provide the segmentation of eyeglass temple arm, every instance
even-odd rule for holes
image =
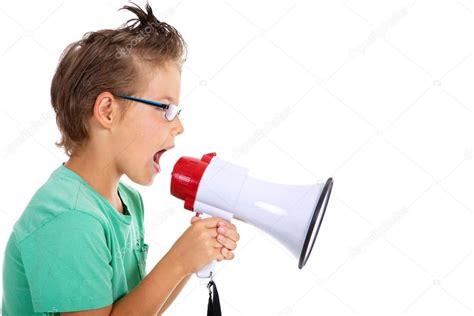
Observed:
[[[161,107],[161,108],[166,109],[170,106],[169,105],[158,102],[151,101],[143,99],[130,96],[120,95],[117,96],[123,98],[130,100],[143,103],[150,105]]]

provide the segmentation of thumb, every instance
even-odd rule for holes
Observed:
[[[218,217],[208,217],[210,218],[206,218],[202,219],[204,225],[208,228],[213,228],[217,227],[219,222],[228,222],[222,218]]]
[[[200,220],[201,218],[198,216],[196,215],[192,217],[191,220],[191,224],[192,224]]]

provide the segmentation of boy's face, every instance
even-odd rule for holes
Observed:
[[[164,115],[164,110],[157,107],[137,102],[132,102],[121,121],[116,125],[112,141],[116,165],[120,174],[126,174],[133,182],[143,185],[149,185],[153,183],[154,176],[158,173],[154,159],[155,154],[162,149],[169,149],[174,146],[174,138],[184,130],[178,115],[173,121],[167,121]],[[134,96],[167,104],[171,103],[179,105],[181,70],[175,62],[168,62],[159,68],[154,74],[150,75],[151,79],[143,94]]]

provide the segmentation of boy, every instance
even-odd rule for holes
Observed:
[[[58,146],[63,147],[70,159],[55,170],[47,181],[34,195],[14,227],[6,248],[3,269],[3,292],[2,307],[4,315],[40,315],[44,313],[67,315],[161,315],[173,301],[192,275],[213,260],[232,260],[239,236],[234,225],[220,218],[192,219],[189,227],[149,274],[145,275],[145,265],[148,246],[144,241],[143,218],[143,204],[139,192],[119,180],[124,173],[135,183],[149,186],[160,169],[159,163],[160,155],[174,146],[174,138],[184,131],[178,115],[180,87],[181,66],[185,58],[186,45],[178,31],[168,24],[158,21],[147,3],[145,11],[135,5],[121,8],[135,13],[137,18],[128,21],[122,28],[87,33],[82,39],[69,45],[64,52],[52,81],[51,98],[61,136]]]

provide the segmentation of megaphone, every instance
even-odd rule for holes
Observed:
[[[214,152],[203,155],[201,159],[183,156],[175,163],[172,173],[170,190],[172,195],[183,200],[185,209],[213,217],[220,217],[229,221],[234,218],[250,224],[262,230],[276,239],[286,247],[298,260],[298,268],[302,269],[310,256],[324,216],[330,196],[334,180],[330,178],[324,183],[308,185],[295,185],[272,183],[251,176],[248,169],[218,158]],[[196,274],[201,278],[208,278],[214,276],[216,260],[214,260]]]

